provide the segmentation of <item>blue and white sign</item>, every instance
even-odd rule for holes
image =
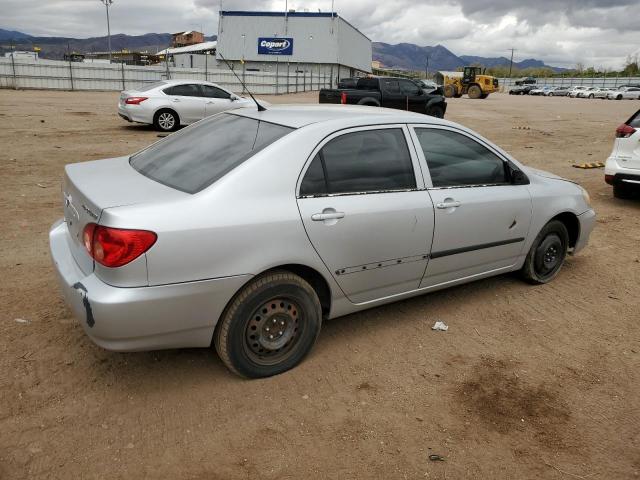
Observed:
[[[260,37],[258,40],[258,54],[275,55],[292,55],[293,51],[293,38],[268,38]]]

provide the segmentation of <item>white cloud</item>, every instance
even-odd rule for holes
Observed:
[[[635,51],[640,43],[640,24],[637,20],[639,0],[536,0],[389,0],[376,3],[369,0],[335,0],[335,10],[373,40],[389,43],[409,42],[422,46],[442,44],[458,55],[508,56],[510,47],[516,49],[515,59],[536,58],[557,66],[573,66],[577,63],[599,67],[620,68],[627,56]],[[170,0],[115,0],[111,10],[112,33],[142,34],[152,32],[171,32],[186,29],[202,29],[208,34],[216,33],[220,2],[225,10],[285,10],[285,0]],[[77,37],[102,36],[107,33],[104,6],[96,0],[50,0],[46,2],[31,0],[0,0],[0,27],[32,34]],[[332,0],[288,0],[287,5],[290,9],[314,11],[330,11]]]

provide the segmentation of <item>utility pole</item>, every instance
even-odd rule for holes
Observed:
[[[428,53],[426,59],[425,74],[425,78],[428,79],[429,77],[429,64],[430,56]]]
[[[110,29],[109,12],[109,8],[112,4],[114,0],[99,0],[105,5],[106,9],[107,24],[108,32],[108,42],[109,58],[109,62],[111,65],[112,57],[111,44]]]
[[[513,58],[515,49],[512,48],[511,51],[511,55],[509,71],[509,78],[511,78],[513,62]]]

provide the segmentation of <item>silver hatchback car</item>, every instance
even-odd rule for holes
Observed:
[[[214,346],[229,369],[246,377],[268,377],[296,366],[311,349],[325,320],[443,288],[515,270],[530,282],[545,283],[557,276],[567,253],[576,253],[586,245],[596,217],[584,188],[554,175],[525,167],[492,143],[458,124],[414,113],[369,107],[323,106],[277,106],[261,112],[251,107],[209,117],[130,156],[68,165],[64,176],[64,216],[50,230],[50,247],[64,295],[90,338],[105,349],[121,351]]]

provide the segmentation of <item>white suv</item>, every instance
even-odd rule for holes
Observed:
[[[606,162],[605,169],[605,181],[609,184],[613,185],[614,196],[618,198],[630,198],[633,194],[634,190],[640,191],[640,109],[627,121],[616,129],[616,138],[614,143],[613,150]]]

